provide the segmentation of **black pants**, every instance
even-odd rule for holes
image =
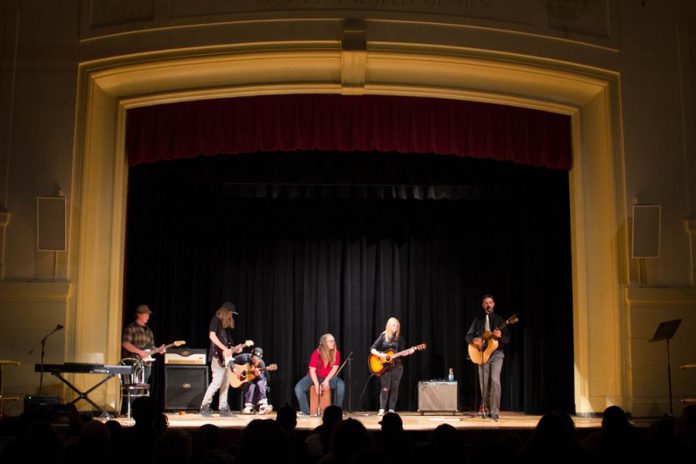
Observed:
[[[396,403],[398,398],[399,386],[403,373],[403,365],[400,362],[380,377],[381,382],[380,401],[380,409],[387,409],[387,401],[389,406],[388,409],[393,410],[395,409]]]

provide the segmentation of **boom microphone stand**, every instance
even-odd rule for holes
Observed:
[[[41,347],[40,366],[40,376],[39,395],[42,396],[42,390],[44,369],[45,349],[46,340],[54,333],[64,328],[63,325],[57,324],[57,326],[43,338],[40,342]],[[34,350],[35,349],[31,349],[28,353],[29,355],[33,354]]]
[[[346,385],[348,400],[348,405],[347,412],[352,412],[351,405],[351,389],[350,384],[352,380],[351,372],[351,368],[353,351],[351,351],[340,367],[336,373],[336,377],[347,364],[348,367],[347,372],[348,382],[344,382]]]

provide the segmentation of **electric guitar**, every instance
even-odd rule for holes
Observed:
[[[227,366],[230,360],[225,358],[224,351],[216,345],[214,345],[215,356],[219,364],[223,368]],[[233,354],[240,348],[254,346],[253,340],[247,340],[240,344],[235,346],[229,347]]]
[[[370,354],[368,361],[369,368],[372,373],[380,376],[382,375],[394,366],[395,359],[412,354],[411,350],[419,351],[427,349],[427,344],[419,344],[408,349],[395,353],[393,349],[389,350],[384,353],[388,356],[386,358],[382,358],[374,354]]]
[[[150,348],[142,350],[147,353],[147,357],[140,360],[145,363],[150,363],[156,360],[153,355],[162,353],[166,350],[172,347],[178,347],[186,344],[186,340],[179,340],[170,344],[164,345],[164,344],[157,348]]]
[[[244,384],[253,380],[257,377],[254,372],[253,367],[250,362],[242,365],[236,364],[231,365],[232,374],[230,377],[230,387],[237,388]],[[266,371],[276,371],[279,367],[275,364],[271,364],[263,368],[259,369],[260,374]]]
[[[499,344],[497,339],[494,337],[493,333],[484,331],[480,338],[482,338],[484,342],[484,346],[480,347],[476,346],[474,343],[470,343],[468,347],[469,358],[473,363],[478,365],[487,364],[492,353],[497,349]],[[517,315],[513,315],[501,324],[496,330],[502,330],[506,327],[515,323],[519,320]]]

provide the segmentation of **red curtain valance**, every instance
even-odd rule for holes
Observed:
[[[450,154],[469,157],[488,158],[556,169],[569,169],[571,165],[570,117],[564,115],[508,106],[444,99],[388,96],[350,96],[310,94],[306,95],[278,95],[195,101],[138,108],[128,110],[126,149],[130,166],[157,161],[210,155],[276,151],[370,151]]]

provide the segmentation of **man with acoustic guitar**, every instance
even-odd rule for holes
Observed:
[[[212,415],[211,405],[214,394],[219,388],[219,409],[221,417],[232,417],[233,415],[229,409],[228,400],[229,381],[228,376],[229,371],[226,360],[231,358],[233,354],[241,352],[244,344],[234,347],[231,332],[235,325],[234,316],[239,314],[236,310],[236,305],[231,302],[225,302],[218,309],[209,324],[209,336],[210,344],[208,354],[210,361],[212,379],[203,398],[200,409],[200,414],[207,417]]]
[[[244,388],[243,392],[244,402],[244,407],[241,414],[253,414],[256,407],[260,415],[267,414],[273,410],[273,406],[268,404],[267,395],[267,380],[265,376],[265,370],[275,370],[266,366],[263,360],[263,349],[258,346],[252,349],[251,353],[244,353],[235,357],[229,365],[232,371],[232,377],[240,381]]]
[[[477,363],[472,357],[472,361],[478,364],[479,384],[482,397],[481,406],[484,418],[489,417],[498,422],[501,393],[501,385],[500,378],[504,357],[502,349],[498,348],[490,354],[488,360]],[[485,294],[480,301],[484,312],[474,319],[465,337],[466,341],[475,347],[478,351],[483,352],[487,338],[492,338],[503,345],[509,343],[510,337],[506,329],[498,329],[507,325],[505,319],[494,313],[495,302],[493,295]]]

